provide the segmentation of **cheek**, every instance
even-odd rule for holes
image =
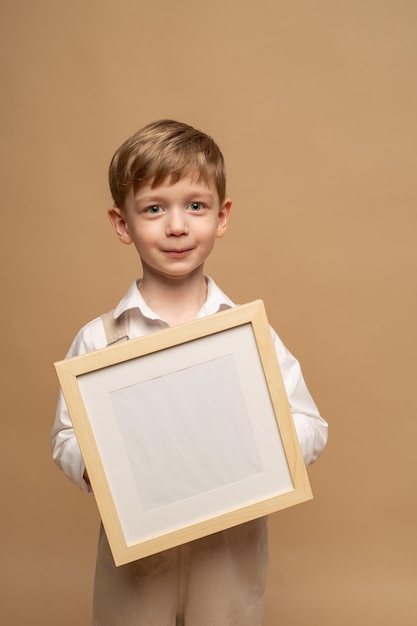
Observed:
[[[132,238],[135,247],[141,254],[144,253],[145,254],[156,246],[158,242],[158,239],[152,229],[143,228],[135,232]]]

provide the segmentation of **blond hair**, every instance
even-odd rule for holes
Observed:
[[[184,177],[191,174],[208,184],[209,177],[213,176],[220,202],[223,202],[226,196],[226,180],[224,158],[218,146],[210,136],[186,124],[172,120],[159,120],[148,125],[138,131],[125,141],[114,154],[109,169],[109,183],[115,206],[122,208],[131,188],[135,192],[143,184],[150,184],[153,188],[168,179],[173,184]]]

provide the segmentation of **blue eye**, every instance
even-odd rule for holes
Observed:
[[[194,202],[190,204],[190,209],[193,211],[198,211],[202,209],[203,207],[202,203],[196,202]]]
[[[157,205],[155,205],[148,207],[147,210],[150,214],[158,214],[162,209],[161,207]]]

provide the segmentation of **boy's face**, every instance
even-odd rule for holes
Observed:
[[[168,180],[153,188],[148,184],[141,186],[136,192],[130,191],[127,197],[124,209],[114,208],[109,211],[109,216],[121,241],[126,244],[134,243],[142,262],[144,275],[155,275],[178,279],[186,277],[203,270],[204,263],[213,248],[216,238],[222,237],[226,231],[231,209],[231,202],[229,198],[220,203],[214,181],[210,180],[209,185],[192,177],[186,177],[173,184]]]

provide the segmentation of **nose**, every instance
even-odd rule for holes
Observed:
[[[166,231],[168,236],[180,236],[189,233],[187,217],[184,211],[180,209],[173,209],[169,211]]]

